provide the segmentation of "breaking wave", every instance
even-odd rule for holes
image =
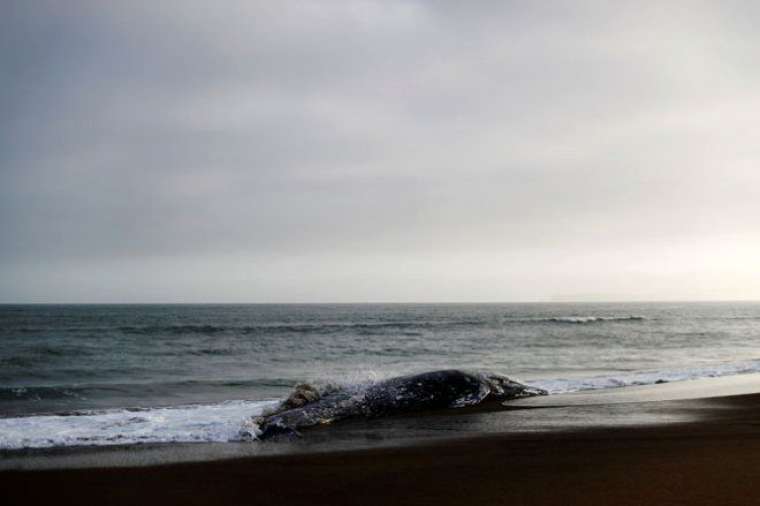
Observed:
[[[156,443],[228,442],[235,439],[243,423],[252,416],[260,414],[266,407],[275,405],[277,401],[229,401],[218,404],[182,406],[169,408],[127,409],[76,412],[66,415],[54,415],[6,418],[0,419],[0,449],[11,450],[73,446],[97,446]]]
[[[645,371],[596,376],[585,378],[575,378],[569,379],[561,378],[535,381],[530,384],[546,389],[553,394],[634,386],[653,385],[653,384],[730,376],[743,374],[760,373],[760,360],[747,361],[693,368]]]
[[[604,322],[617,322],[640,321],[646,320],[647,318],[640,316],[628,315],[630,316],[570,316],[552,317],[540,319],[542,321],[557,323],[580,324],[584,324]]]

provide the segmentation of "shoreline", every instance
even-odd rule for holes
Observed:
[[[543,434],[601,429],[660,426],[693,422],[709,414],[712,404],[707,400],[760,393],[760,373],[649,385],[631,386],[532,397],[513,400],[505,404],[489,403],[465,408],[412,413],[376,419],[352,419],[308,429],[301,438],[271,442],[187,442],[141,443],[83,446],[60,446],[0,451],[0,471],[16,470],[127,467],[265,457],[277,455],[327,454],[335,452],[424,445],[453,440],[493,436],[512,437],[524,434]]]
[[[527,399],[513,410],[422,418],[427,423],[453,424],[463,431],[446,430],[447,436],[364,448],[340,447],[325,451],[307,445],[288,452],[192,462],[174,462],[122,467],[97,466],[84,468],[0,472],[0,487],[7,504],[169,504],[392,504],[620,504],[744,504],[760,490],[760,390],[756,377],[737,378],[733,395],[700,398],[693,385],[660,386],[619,393],[630,401],[588,403],[588,399],[604,395],[578,394],[573,406],[528,406],[546,401]],[[504,431],[495,420],[514,419],[514,414],[535,419],[544,417],[547,430]],[[335,440],[342,431],[355,436],[368,430],[367,424],[339,424],[307,433],[313,439]],[[690,390],[693,396],[666,401],[651,396],[658,391]],[[412,422],[408,418],[385,421],[385,430],[395,430]],[[715,390],[731,391],[726,380],[712,383]],[[569,413],[576,416],[570,423],[552,425],[552,419],[567,418]]]

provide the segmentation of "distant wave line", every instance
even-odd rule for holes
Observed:
[[[576,316],[554,317],[545,318],[544,320],[550,322],[561,323],[584,324],[588,323],[609,322],[641,321],[648,320],[643,316],[629,315],[627,316]]]
[[[360,331],[426,329],[460,327],[495,326],[511,323],[533,324],[538,323],[587,323],[611,321],[642,321],[650,318],[635,315],[621,316],[590,316],[552,316],[540,317],[506,316],[496,319],[492,318],[479,320],[444,320],[368,322],[280,323],[273,323],[234,325],[190,324],[166,325],[126,325],[111,327],[81,327],[56,329],[57,332],[82,332],[90,334],[98,332],[117,332],[128,335],[184,335],[188,334],[203,335],[212,335],[226,333],[255,334],[278,333],[330,333],[351,330]],[[6,329],[5,333],[12,331],[20,333],[44,333],[50,329],[27,327],[13,329]],[[60,350],[43,350],[51,354],[61,353]]]

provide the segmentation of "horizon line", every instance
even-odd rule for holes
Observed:
[[[0,306],[17,306],[24,305],[28,306],[61,305],[89,305],[94,306],[99,305],[103,306],[110,305],[453,305],[457,304],[466,305],[488,304],[492,305],[501,304],[596,304],[673,303],[760,303],[760,299],[624,299],[611,299],[607,300],[529,300],[497,301],[359,301],[341,302],[327,301],[323,302],[303,301],[241,302],[243,301],[207,302],[190,301],[180,302],[134,302],[63,302],[59,301],[45,302],[12,302],[0,301]]]

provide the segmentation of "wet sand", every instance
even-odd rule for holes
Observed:
[[[300,452],[213,461],[142,466],[0,472],[0,499],[3,504],[108,505],[202,505],[253,504],[260,505],[319,504],[342,505],[446,505],[450,504],[587,505],[747,505],[760,503],[760,393],[698,399],[693,386],[691,398],[642,402],[641,393],[635,402],[581,403],[583,407],[560,407],[573,397],[523,403],[522,414],[559,413],[560,419],[580,408],[585,423],[566,426],[562,430],[509,432],[497,428],[485,433],[475,430],[465,437],[424,439],[419,444],[326,452]],[[313,433],[328,440],[332,433],[366,430],[350,425]],[[464,415],[502,421],[511,412]],[[639,423],[639,412],[649,412],[652,423]],[[669,388],[649,389],[660,394]]]

